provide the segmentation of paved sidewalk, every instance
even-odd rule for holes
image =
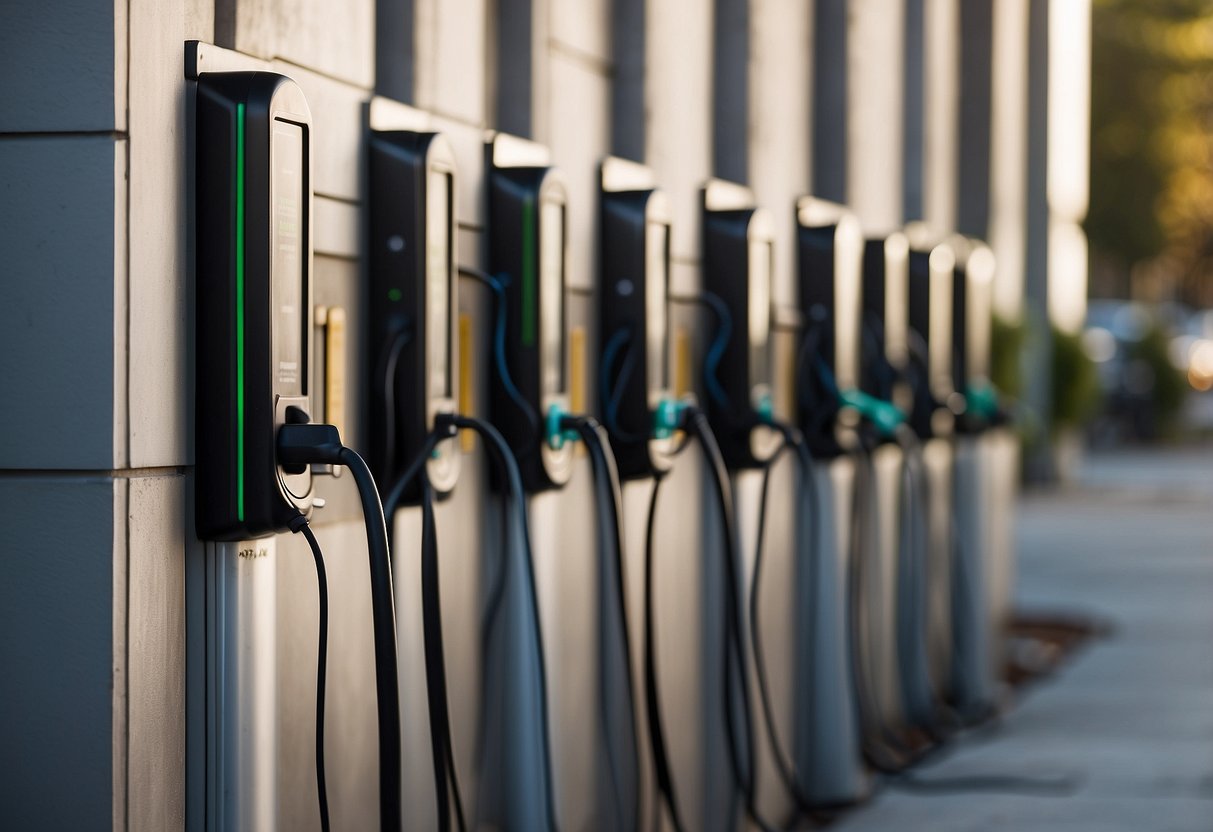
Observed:
[[[1072,610],[1096,615],[1115,627],[1110,637],[1089,643],[1059,674],[1029,689],[1002,724],[967,736],[947,757],[918,771],[920,779],[965,777],[1064,778],[1074,787],[1053,795],[976,792],[925,793],[886,788],[873,803],[833,827],[841,832],[880,830],[947,832],[975,830],[1057,830],[1061,832],[1210,832],[1213,828],[1213,447],[1152,452],[1122,451],[1089,459],[1080,484],[1064,491],[1028,496],[1020,506],[1018,603],[1023,610]]]

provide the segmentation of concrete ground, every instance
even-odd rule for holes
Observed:
[[[1061,832],[1213,831],[1213,447],[1155,451],[1117,451],[1089,458],[1077,485],[1052,493],[1028,495],[1020,504],[1018,606],[1025,611],[1074,611],[1100,617],[1114,628],[1110,636],[1088,643],[1054,676],[1025,691],[1002,723],[967,735],[942,760],[917,770],[918,779],[1007,778],[1001,791],[950,790],[928,791],[886,786],[872,804],[834,826],[840,832],[875,830],[954,832],[973,830],[1057,830]],[[1042,781],[1058,787],[1043,793],[1029,793]]]

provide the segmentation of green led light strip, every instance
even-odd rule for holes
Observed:
[[[239,103],[237,107],[236,142],[235,201],[235,245],[236,315],[237,389],[236,393],[238,429],[237,436],[237,510],[238,520],[243,522],[245,518],[245,462],[244,458],[245,430],[245,287],[245,104]]]
[[[535,257],[535,201],[528,197],[524,202],[522,220],[522,289],[521,332],[523,344],[527,346],[534,345],[536,338],[536,285],[537,279]]]

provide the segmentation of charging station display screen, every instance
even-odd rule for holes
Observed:
[[[451,198],[452,177],[446,172],[430,170],[427,176],[426,195],[427,204],[426,259],[427,346],[429,366],[429,395],[434,398],[450,398],[452,394],[450,366],[451,340],[449,308],[451,272]]]
[[[542,201],[540,211],[540,324],[539,328],[542,375],[541,390],[547,395],[558,394],[564,390],[564,299],[563,295],[564,275],[564,205],[554,201]]]
[[[769,340],[771,295],[772,245],[769,240],[752,240],[749,245],[749,289],[750,293],[748,314],[749,350],[749,367],[751,384],[765,384],[770,382]]]
[[[645,273],[646,296],[647,372],[649,384],[664,390],[669,387],[668,379],[667,296],[669,255],[668,227],[665,223],[649,222],[645,235],[646,255]]]
[[[305,204],[303,160],[303,126],[275,118],[273,124],[271,153],[273,172],[271,179],[272,231],[272,280],[273,302],[277,311],[273,341],[273,361],[276,391],[280,396],[299,396],[304,394],[303,381],[305,370],[302,346],[304,339],[302,313],[304,283],[302,241]]]

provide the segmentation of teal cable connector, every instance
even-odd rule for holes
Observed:
[[[571,415],[559,405],[551,405],[546,413],[545,426],[545,439],[549,447],[553,450],[561,450],[567,441],[576,441],[579,437],[579,432],[575,429],[563,427],[563,421]]]
[[[991,384],[980,382],[969,386],[965,393],[966,409],[969,414],[984,420],[992,419],[998,412],[999,405],[997,391]]]
[[[905,422],[906,416],[897,406],[876,398],[856,389],[840,391],[839,397],[842,405],[856,410],[863,417],[873,424],[884,437],[894,437],[898,428]]]
[[[761,423],[769,425],[774,421],[774,405],[772,397],[769,393],[764,393],[755,407],[755,411]]]
[[[653,435],[655,439],[668,439],[681,426],[684,413],[687,407],[686,402],[676,399],[667,397],[662,399],[653,413]]]

